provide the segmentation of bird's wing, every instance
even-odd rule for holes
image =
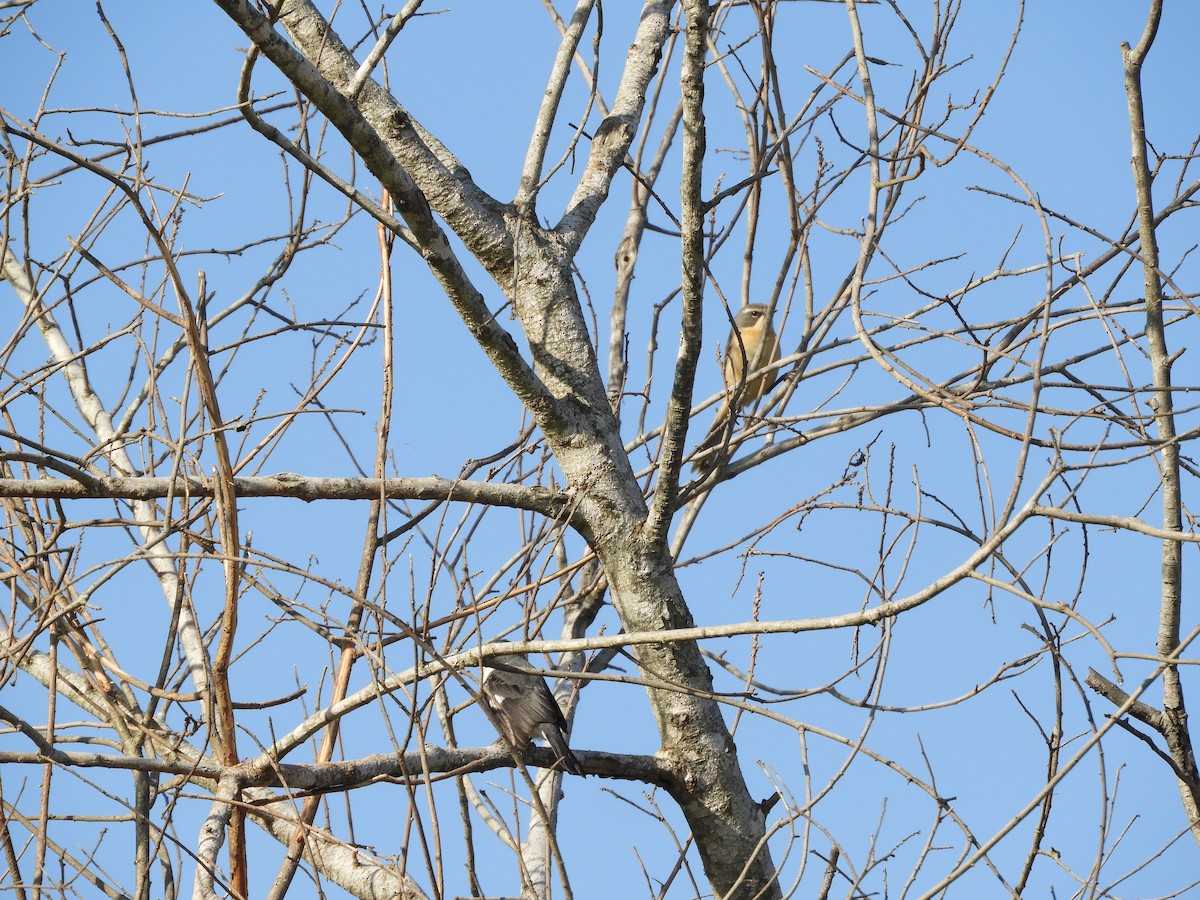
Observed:
[[[541,725],[548,724],[564,729],[566,724],[561,711],[541,676],[492,669],[486,677],[484,683],[485,696],[504,729],[509,740],[517,747],[525,747]]]

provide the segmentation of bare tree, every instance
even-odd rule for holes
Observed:
[[[65,19],[46,0],[0,3],[6,52],[26,77],[5,87],[2,276],[8,287],[2,367],[3,624],[0,843],[14,896],[214,897],[787,896],[1174,896],[1199,883],[1200,781],[1185,708],[1197,633],[1184,606],[1183,562],[1200,538],[1188,505],[1196,382],[1180,359],[1194,335],[1195,118],[1159,141],[1145,101],[1179,74],[1142,84],[1164,13],[1153,0],[1136,46],[1111,47],[1113,72],[1123,71],[1134,155],[1111,222],[1075,214],[993,145],[1025,123],[997,104],[1023,38],[1024,4],[1006,6],[1003,31],[954,0],[916,13],[894,2],[748,0],[471,4],[447,11],[409,0],[398,13],[305,0],[229,1]],[[1046,149],[1057,173],[1079,164],[1089,148]],[[485,676],[508,671],[502,702],[480,703]]]

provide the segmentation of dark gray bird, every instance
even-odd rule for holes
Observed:
[[[481,695],[493,715],[495,724],[516,750],[523,750],[528,746],[532,737],[540,737],[546,740],[564,770],[574,775],[583,776],[584,772],[568,745],[566,735],[567,724],[560,708],[543,678],[528,661],[525,655],[513,653],[494,657],[484,663],[486,674],[483,680]]]

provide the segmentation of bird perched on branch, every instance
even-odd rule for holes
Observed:
[[[558,763],[569,773],[581,776],[585,774],[568,745],[566,736],[567,724],[560,708],[543,678],[529,662],[524,654],[513,653],[494,657],[484,663],[487,673],[483,679],[481,694],[503,736],[518,750],[524,750],[535,736],[545,739],[558,758]]]
[[[726,395],[719,408],[710,430],[697,447],[693,459],[693,468],[699,468],[707,464],[715,449],[725,444],[732,435],[734,415],[737,411],[760,400],[771,389],[772,373],[763,371],[778,359],[778,343],[767,306],[762,304],[749,304],[738,311],[726,346],[722,369]]]

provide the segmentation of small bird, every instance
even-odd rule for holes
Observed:
[[[724,443],[732,433],[733,413],[760,400],[770,389],[773,378],[772,373],[763,371],[778,359],[778,344],[767,305],[750,303],[737,313],[725,350],[722,372],[726,395],[706,436],[697,447],[692,463],[694,468],[699,468],[706,464],[714,449]],[[751,366],[747,372],[747,359]]]
[[[574,775],[583,776],[584,772],[568,745],[566,735],[567,724],[560,708],[543,678],[528,661],[524,654],[513,653],[494,657],[484,663],[487,673],[483,679],[481,695],[493,715],[495,724],[516,750],[527,748],[533,736],[544,738],[557,756],[562,768]]]

